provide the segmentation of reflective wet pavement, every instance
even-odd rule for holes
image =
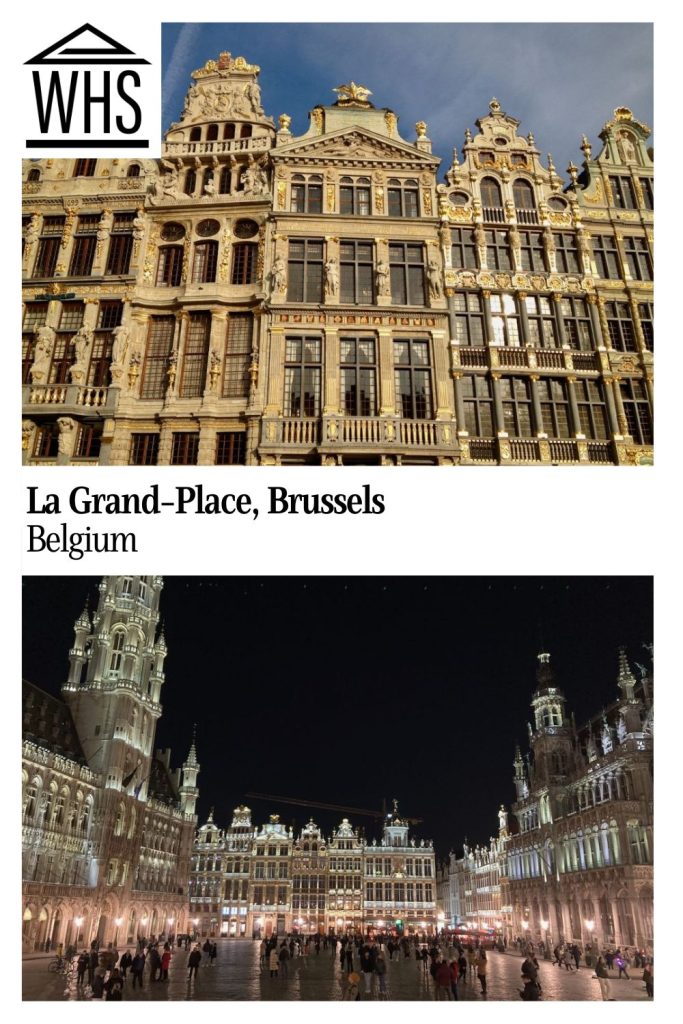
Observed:
[[[271,979],[269,970],[259,967],[259,943],[248,940],[224,940],[218,942],[218,956],[214,967],[201,963],[196,980],[187,981],[187,951],[175,950],[167,982],[150,982],[149,969],[145,968],[143,988],[133,989],[130,974],[124,989],[124,1001],[172,1000],[266,1000],[338,1001],[344,997],[346,974],[340,970],[339,959],[330,949],[289,962],[288,976]],[[591,969],[583,967],[578,971],[567,972],[542,961],[540,966],[544,1000],[600,1000],[599,987]],[[402,956],[391,962],[387,960],[387,987],[389,1000],[433,1000],[435,996],[432,979],[419,962]],[[72,981],[48,972],[48,957],[23,961],[23,999],[28,1000],[57,1000],[80,999],[83,995]],[[488,1000],[519,1000],[521,958],[517,956],[492,952],[488,958]],[[648,1001],[641,978],[643,970],[632,970],[630,981],[616,979],[616,971],[611,980],[612,996],[617,1000]],[[472,978],[458,986],[460,999],[482,1001],[479,980]],[[361,999],[378,999],[377,993],[365,995],[363,979],[359,984]]]

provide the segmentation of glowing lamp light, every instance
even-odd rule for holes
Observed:
[[[83,923],[83,917],[76,917],[74,920],[76,925],[80,928],[80,927]]]
[[[193,924],[196,926],[198,925],[199,921],[199,919],[195,917],[193,920]]]
[[[168,918],[168,923],[172,925],[175,919],[173,916],[172,916]]]
[[[385,922],[380,920],[381,921],[377,921],[377,927],[380,928],[384,928],[385,924]]]
[[[522,927],[525,931],[529,929],[529,922],[527,921],[522,921]]]
[[[549,926],[549,922],[546,920],[541,920],[540,922],[541,928],[545,931],[547,931]]]
[[[146,915],[142,917],[141,922],[142,924],[146,924],[148,921],[148,916]]]
[[[123,921],[123,919],[122,917],[118,917],[115,919],[115,923],[117,927],[120,927]]]
[[[590,919],[591,920],[585,920],[584,923],[589,932],[591,932],[594,930],[595,924],[594,920]]]

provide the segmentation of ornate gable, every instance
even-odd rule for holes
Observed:
[[[285,162],[308,163],[323,163],[338,162],[347,165],[356,163],[381,165],[414,170],[435,170],[440,162],[439,158],[420,152],[410,145],[383,137],[367,130],[354,127],[325,135],[307,136],[279,147],[271,153],[274,163]]]

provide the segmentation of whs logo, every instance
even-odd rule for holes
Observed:
[[[151,85],[149,76],[150,62],[95,27],[87,23],[24,63],[31,68],[33,107],[29,121],[31,137],[24,142],[27,150],[45,150],[65,148],[147,150],[151,144],[146,130],[145,103],[146,86]]]

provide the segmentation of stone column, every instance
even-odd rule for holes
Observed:
[[[621,440],[622,436],[619,427],[613,389],[613,378],[608,376],[604,377],[605,394],[611,433],[616,440]]]
[[[526,303],[527,293],[522,291],[517,294],[518,302],[520,324],[521,332],[520,345],[523,347],[531,347],[532,343],[530,338],[529,323]]]
[[[216,451],[217,429],[214,421],[200,420],[200,430],[198,447],[197,464],[205,466],[214,465],[216,460]]]
[[[598,307],[598,296],[592,293],[586,296],[591,324],[595,340],[596,348],[599,350],[607,348],[607,339],[603,334]]]
[[[157,465],[171,465],[173,422],[166,421],[161,424],[158,453]]]
[[[500,384],[500,373],[491,373],[494,402],[494,407],[496,436],[500,438],[507,438],[508,434],[504,426],[504,415]]]
[[[539,378],[538,374],[532,374],[530,377],[532,401],[536,430],[536,437],[546,439],[548,435],[544,428],[541,403],[538,388],[538,384]]]
[[[484,317],[486,340],[487,345],[492,345],[494,340],[494,331],[491,308],[490,302],[491,292],[487,290],[483,290],[481,293],[483,301],[484,311]]]
[[[57,421],[59,429],[58,448],[57,465],[70,465],[78,437],[79,427],[78,421],[70,417],[62,416]]]
[[[620,386],[621,378],[616,375],[613,379],[613,393],[615,400],[617,416],[620,432],[626,440],[632,440],[629,430],[624,408]]]
[[[209,352],[204,392],[204,399],[215,397],[220,397],[221,384],[225,367],[228,315],[224,308],[220,307],[212,311],[212,317],[209,344]],[[220,374],[212,387],[211,372],[213,353],[215,353]]]
[[[434,359],[435,389],[436,406],[434,418],[450,420],[453,416],[453,410],[449,395],[448,374],[445,331],[432,331]]]
[[[458,436],[463,437],[468,437],[469,433],[466,426],[466,421],[461,380],[463,375],[461,371],[451,371],[454,384],[454,388],[456,412],[456,424]]]
[[[582,431],[575,386],[576,382],[576,377],[567,377],[567,385],[569,401],[570,413],[572,421],[573,432],[576,439],[585,440],[585,436]]]
[[[77,220],[76,212],[75,208],[69,208],[66,212],[66,216],[65,225],[60,244],[60,251],[55,269],[55,277],[62,276],[66,276],[68,273],[73,247],[73,234]],[[93,264],[92,273],[103,273],[98,268],[97,270]]]
[[[391,331],[380,327],[379,334],[379,404],[381,416],[396,416],[396,402],[394,378],[393,344]]]
[[[282,416],[282,400],[284,381],[285,340],[283,328],[277,328],[269,327],[269,341],[267,387],[266,403],[263,416]]]
[[[553,293],[552,297],[554,305],[555,317],[558,337],[560,344],[563,349],[568,349],[569,345],[566,334],[565,326],[563,321],[561,305],[562,297],[561,293]]]
[[[324,327],[323,331],[324,343],[324,382],[323,415],[340,414],[340,342],[337,329],[333,327]]]

